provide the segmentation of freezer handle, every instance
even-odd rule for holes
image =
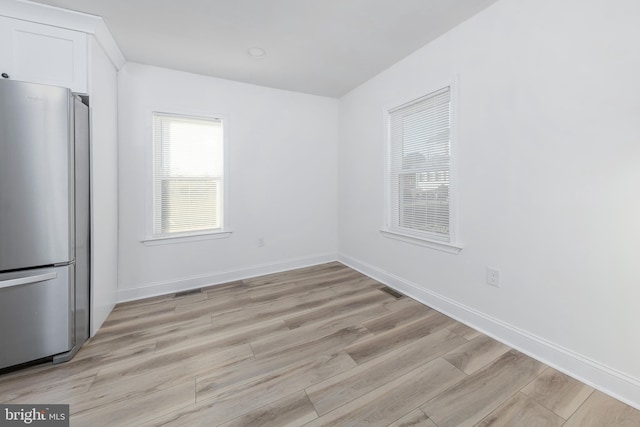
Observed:
[[[0,281],[0,289],[5,288],[27,284],[35,283],[39,282],[53,279],[57,278],[57,274],[58,273],[54,272],[33,276],[8,280],[4,281]]]

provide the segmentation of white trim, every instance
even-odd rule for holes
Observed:
[[[450,167],[449,171],[450,175],[449,190],[450,197],[449,202],[449,243],[453,246],[459,245],[459,194],[459,177],[458,173],[459,157],[459,129],[460,125],[459,106],[459,75],[455,75],[451,80],[449,84],[450,90],[450,121],[451,125],[450,132]]]
[[[124,302],[193,289],[219,284],[270,274],[337,261],[336,253],[327,253],[308,257],[285,260],[276,262],[249,266],[233,270],[222,271],[205,275],[189,277],[165,282],[123,286],[118,291],[117,302]]]
[[[423,237],[415,236],[398,232],[398,231],[387,229],[381,229],[380,231],[385,237],[433,249],[452,254],[457,254],[462,250],[461,246],[451,244],[447,242],[427,239]]]
[[[635,408],[640,410],[640,379],[628,375],[540,337],[469,307],[449,298],[423,288],[417,284],[344,254],[338,253],[338,261],[364,274],[473,328],[558,370]]]
[[[36,3],[24,0],[12,0],[10,1],[2,1],[2,10],[1,15],[9,17],[58,27],[93,34],[97,23],[101,18],[97,16],[44,4]]]
[[[172,244],[192,242],[194,241],[211,240],[229,238],[233,231],[215,231],[217,232],[195,233],[154,237],[147,238],[141,241],[145,246],[152,246]]]

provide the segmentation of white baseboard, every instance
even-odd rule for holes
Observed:
[[[224,283],[300,268],[336,261],[337,257],[335,253],[329,253],[308,257],[292,259],[272,263],[250,266],[235,270],[222,271],[210,274],[185,278],[178,280],[148,284],[135,287],[128,287],[117,290],[117,302],[124,302],[173,293]]]
[[[384,284],[453,318],[574,378],[635,408],[640,410],[640,380],[625,374],[563,347],[500,320],[487,315],[444,296],[425,289],[414,283],[344,254],[338,254],[338,261]]]

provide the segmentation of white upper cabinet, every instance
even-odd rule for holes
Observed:
[[[0,16],[0,73],[5,73],[13,80],[33,82],[70,88],[73,92],[87,93],[88,58],[87,37],[86,33]]]

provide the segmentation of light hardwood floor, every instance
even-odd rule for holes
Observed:
[[[58,366],[43,365],[0,376],[0,403],[70,403],[71,426],[305,426],[640,426],[640,412],[613,399],[533,359],[407,297],[397,299],[382,290],[383,285],[340,264],[333,263],[211,287],[189,295],[170,295],[118,305],[95,337],[85,345],[72,361]]]

